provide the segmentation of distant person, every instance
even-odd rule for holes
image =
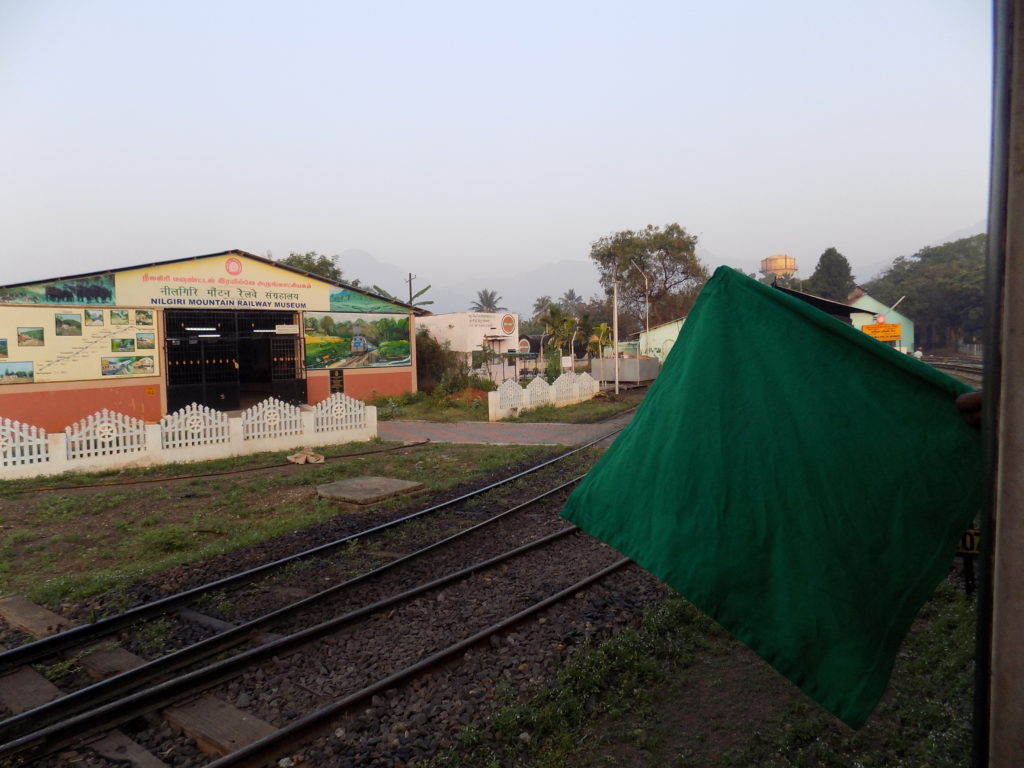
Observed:
[[[914,357],[919,360],[923,358],[923,351],[921,347],[917,347],[913,354]]]

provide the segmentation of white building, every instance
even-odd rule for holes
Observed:
[[[473,353],[486,349],[493,353],[502,355],[519,352],[518,314],[512,313],[460,312],[425,316],[416,319],[418,327],[427,329],[433,338],[442,344],[447,343],[452,351],[464,354],[468,365],[473,366]],[[481,372],[497,384],[508,379],[517,379],[517,368],[514,358],[502,357],[488,362]]]

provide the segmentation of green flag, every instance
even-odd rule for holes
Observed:
[[[861,726],[884,693],[899,645],[921,606],[948,571],[958,539],[978,511],[981,497],[982,454],[979,434],[962,422],[953,400],[969,387],[790,296],[722,266],[705,286],[662,370],[635,417],[568,500],[562,515],[669,584],[850,726]]]

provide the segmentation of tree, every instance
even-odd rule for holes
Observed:
[[[807,292],[829,299],[845,303],[855,284],[848,260],[832,246],[822,253],[811,277],[803,282],[803,289]]]
[[[440,344],[424,327],[417,331],[415,340],[417,364],[417,390],[422,391],[431,391],[443,383],[458,378],[458,373],[466,367],[460,354],[451,350],[449,343]]]
[[[434,300],[417,300],[427,292],[433,286],[429,284],[426,287],[413,294],[412,299],[409,303],[410,306],[426,306],[434,303]],[[403,300],[386,290],[375,284],[374,284],[371,289],[379,295],[387,299],[400,303],[404,303]]]
[[[688,296],[707,280],[707,270],[695,254],[697,238],[675,222],[662,228],[650,225],[638,232],[626,230],[602,238],[592,244],[590,256],[598,267],[601,284],[610,296],[614,280],[619,282],[619,300],[627,315],[632,315],[634,325],[646,314],[645,299],[650,302],[651,325],[674,319],[680,303],[673,297]]]
[[[551,349],[557,351],[559,355],[564,352],[566,344],[570,341],[577,322],[573,316],[565,311],[557,304],[550,304],[547,310],[538,319],[544,324],[546,331],[552,335],[547,343]]]
[[[502,298],[497,292],[486,289],[483,289],[477,292],[477,300],[473,302],[470,307],[470,311],[492,313],[506,310],[506,308],[498,305]]]
[[[559,305],[568,312],[574,313],[578,310],[579,305],[583,303],[583,297],[577,294],[574,289],[571,288],[564,292],[558,302]]]
[[[592,354],[596,354],[599,358],[603,359],[603,353],[604,347],[610,343],[612,328],[605,322],[601,322],[593,328],[593,332],[589,340],[588,351]]]
[[[546,311],[546,310],[550,304],[554,303],[550,295],[543,295],[535,300],[533,304],[533,317],[536,318]]]
[[[940,245],[926,247],[909,257],[898,257],[882,275],[864,284],[864,289],[876,299],[890,306],[905,296],[898,310],[915,322],[915,335],[922,345],[931,348],[953,348],[959,339],[981,334],[983,322],[986,234],[981,234]]]
[[[280,259],[279,263],[300,269],[310,273],[324,277],[335,282],[341,282],[343,271],[338,265],[338,255],[328,256],[312,251],[301,254],[292,252],[287,257]]]

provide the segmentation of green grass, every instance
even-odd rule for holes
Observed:
[[[973,678],[974,601],[944,582],[921,612],[900,653],[888,693],[863,729],[851,731],[767,667],[731,680],[720,703],[707,693],[698,713],[681,701],[702,675],[708,691],[723,685],[721,668],[738,647],[716,626],[676,595],[648,613],[638,631],[625,630],[598,647],[587,647],[569,658],[553,683],[522,699],[505,689],[504,702],[491,719],[463,730],[457,744],[425,764],[427,768],[475,768],[479,766],[516,766],[520,768],[578,768],[609,765],[801,768],[960,768],[969,764]],[[744,720],[735,703],[755,699],[757,716]],[[682,722],[690,724],[687,733],[679,731]]]
[[[353,511],[314,494],[317,484],[362,475],[378,475],[423,481],[430,491],[444,491],[458,484],[523,461],[539,461],[560,453],[557,447],[430,444],[409,449],[355,456],[319,465],[306,465],[299,471],[253,475],[247,474],[181,479],[158,487],[114,488],[98,492],[53,491],[2,501],[5,530],[0,541],[0,592],[18,592],[49,606],[115,589],[176,566],[241,548]],[[187,465],[189,473],[201,474],[226,465],[221,461]],[[111,476],[107,473],[77,476],[76,483],[103,482]],[[374,509],[395,508],[410,502],[404,497],[377,504]]]
[[[563,407],[556,407],[552,405],[546,405],[525,411],[518,416],[505,419],[503,421],[522,423],[593,423],[610,418],[635,407],[635,403],[603,397],[588,401]]]
[[[480,400],[464,402],[456,398],[438,393],[419,392],[401,396],[377,398],[378,420],[417,420],[439,422],[488,421],[488,406],[486,401]],[[523,423],[592,423],[612,417],[635,406],[635,402],[613,397],[600,396],[591,400],[561,408],[547,405],[525,411],[519,416],[502,420]]]
[[[488,420],[488,407],[486,401],[477,400],[466,402],[437,391],[436,393],[418,392],[392,397],[379,397],[373,402],[377,409],[378,420],[384,421],[393,420],[417,420],[439,422],[484,421]]]
[[[806,698],[791,703],[790,711],[770,728],[756,734],[730,765],[737,766],[760,764],[788,768],[800,766],[838,766],[857,765],[866,768],[959,768],[970,763],[975,619],[974,601],[944,582],[921,612],[898,657],[887,695],[865,727],[855,733],[835,726],[833,719]]]
[[[680,597],[673,597],[647,611],[639,628],[623,630],[598,646],[585,646],[571,657],[558,672],[555,680],[524,700],[519,700],[508,687],[498,690],[503,702],[490,721],[487,735],[478,727],[462,733],[459,746],[439,754],[425,765],[429,768],[469,768],[473,766],[506,765],[571,766],[580,741],[594,737],[586,725],[599,718],[619,718],[647,699],[653,687],[664,680],[671,669],[690,665],[695,654],[705,643],[704,637],[714,627],[711,622]]]

